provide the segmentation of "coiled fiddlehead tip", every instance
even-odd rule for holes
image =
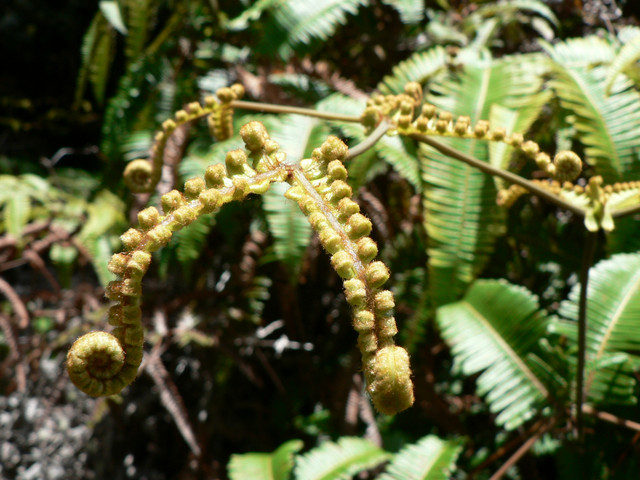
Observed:
[[[152,180],[152,165],[147,160],[139,159],[129,163],[125,169],[123,174],[125,183],[130,190],[136,193],[150,192]]]
[[[75,341],[67,355],[67,370],[72,381],[80,390],[92,396],[98,396],[111,395],[119,392],[125,385],[125,381],[121,379],[120,373],[125,365],[125,353],[120,343],[115,336],[105,332],[92,332],[84,335]]]
[[[582,170],[582,162],[579,156],[572,151],[559,151],[554,158],[555,169],[555,179],[561,182],[568,181],[572,181],[578,177]]]
[[[368,389],[375,407],[383,414],[394,415],[412,406],[414,402],[414,397],[409,358],[407,351],[401,347],[395,346],[390,346],[380,349],[375,355],[374,364],[373,381],[369,384]]]

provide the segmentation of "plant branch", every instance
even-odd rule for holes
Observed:
[[[531,437],[519,447],[495,473],[491,476],[489,480],[498,480],[504,476],[508,469],[517,463],[523,455],[524,455],[529,451],[538,439],[554,425],[555,420],[551,420],[548,424],[544,425]]]
[[[235,100],[230,103],[231,108],[273,113],[285,113],[296,114],[329,120],[340,121],[354,123],[360,123],[360,117],[358,116],[338,114],[326,112],[322,112],[311,109],[290,106],[282,105],[277,105],[246,101]]]
[[[618,218],[628,216],[633,214],[640,213],[640,204],[636,205],[635,205],[628,207],[618,209],[611,212],[611,216],[614,218]]]
[[[421,134],[410,134],[409,137],[415,140],[431,146],[442,153],[446,155],[461,161],[490,175],[499,177],[507,181],[521,186],[530,192],[582,217],[585,217],[585,210],[562,199],[534,183],[515,174],[501,169],[463,153],[436,140],[427,135]]]
[[[586,356],[587,311],[587,294],[589,274],[593,260],[597,243],[597,232],[587,232],[585,241],[579,281],[581,286],[579,300],[578,323],[578,357],[576,391],[576,422],[577,438],[580,440],[583,434],[583,413],[584,391],[584,376]]]
[[[391,125],[391,123],[388,119],[384,118],[376,128],[372,131],[370,135],[361,142],[352,148],[350,148],[348,153],[345,159],[351,159],[363,153],[374,146],[386,133],[388,129]]]
[[[599,411],[588,405],[583,405],[582,410],[584,414],[592,415],[601,420],[628,428],[632,430],[640,432],[640,423],[635,422],[627,419],[621,418],[612,414],[607,412],[603,412]]]

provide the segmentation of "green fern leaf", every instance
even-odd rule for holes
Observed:
[[[208,236],[215,223],[215,214],[201,216],[188,227],[176,233],[176,253],[178,260],[188,273],[193,263],[199,258],[206,245]]]
[[[434,435],[428,435],[415,443],[404,448],[394,456],[385,473],[380,476],[378,480],[448,480],[455,469],[455,462],[462,449],[461,441],[445,441]]]
[[[342,437],[336,442],[326,442],[315,448],[306,454],[298,458],[294,472],[296,480],[347,480],[359,472],[378,466],[389,458],[388,454],[367,440],[354,437]]]
[[[615,80],[619,75],[639,60],[640,60],[640,35],[638,35],[622,47],[615,57],[610,66],[606,76],[604,89],[607,96],[611,94],[611,90]]]
[[[479,8],[465,19],[463,28],[468,31],[474,31],[481,25],[489,20],[495,20],[498,26],[503,26],[512,22],[517,21],[531,23],[543,37],[547,38],[550,29],[542,26],[537,26],[535,21],[527,16],[523,16],[522,13],[530,13],[547,22],[557,28],[559,25],[558,19],[550,8],[542,2],[537,0],[508,0],[488,4]]]
[[[288,480],[294,463],[294,455],[303,448],[303,442],[300,440],[290,440],[282,445],[272,453],[250,453],[238,455],[232,455],[228,465],[229,477],[232,480]]]
[[[299,44],[309,44],[314,39],[326,40],[333,34],[338,26],[346,23],[346,14],[355,15],[360,7],[369,4],[368,0],[318,0],[311,2],[301,2],[297,0],[287,0],[276,7],[274,14],[275,20],[283,31],[287,33],[287,42],[279,48],[279,53],[283,59],[289,58],[294,47]]]
[[[492,412],[497,413],[496,423],[510,430],[516,428],[535,414],[536,409],[549,395],[547,388],[532,370],[529,355],[540,352],[538,343],[546,333],[548,318],[538,310],[538,299],[525,288],[494,280],[477,280],[471,287],[461,301],[441,307],[437,311],[436,319],[444,339],[450,346],[456,364],[466,376],[482,372],[477,381],[478,393],[485,396]]]
[[[444,71],[447,65],[448,57],[444,48],[440,46],[436,46],[424,52],[417,52],[407,59],[397,64],[392,71],[392,75],[385,76],[377,88],[382,94],[398,94],[402,92],[406,83],[413,81],[423,84],[438,74]]]
[[[613,85],[610,97],[605,94],[605,81],[608,69],[600,63],[609,63],[614,55],[614,49],[605,41],[595,37],[589,37],[582,39],[575,39],[553,46],[542,44],[553,60],[554,78],[550,84],[560,99],[561,105],[569,112],[580,135],[579,140],[585,146],[586,160],[608,184],[622,179],[626,181],[640,178],[640,163],[637,157],[637,132],[640,128],[640,93],[631,88],[631,83],[626,79],[618,76]]]
[[[422,145],[419,151],[421,158],[423,179],[426,185],[423,200],[425,211],[425,227],[429,237],[428,247],[431,291],[434,304],[439,305],[458,299],[462,292],[484,266],[492,251],[494,240],[504,230],[504,213],[495,204],[496,189],[491,177],[465,164],[446,157],[433,149]],[[432,82],[432,88],[436,94],[428,99],[437,106],[456,115],[471,115],[472,123],[489,117],[492,104],[515,109],[528,104],[532,95],[537,95],[542,83],[532,57],[521,56],[516,59],[496,61],[484,60],[470,62],[459,75],[446,80]],[[443,143],[483,161],[489,160],[487,143],[481,141],[458,139],[442,139]]]
[[[381,158],[393,167],[404,178],[412,184],[417,192],[421,192],[423,188],[420,176],[420,166],[414,144],[405,140],[397,136],[392,137],[388,136],[384,136],[375,146],[375,150]]]
[[[123,35],[127,35],[127,27],[125,26],[122,14],[120,7],[119,2],[112,0],[106,1],[100,1],[99,6],[100,10],[104,16],[111,26],[113,28]]]
[[[149,28],[149,22],[153,14],[150,0],[127,0],[126,4],[128,31],[126,35],[125,54],[129,63],[137,59],[143,52],[147,39]]]
[[[585,388],[587,400],[597,404],[636,404],[634,389],[637,383],[634,374],[633,362],[628,353],[640,351],[640,321],[638,315],[640,308],[640,254],[620,254],[601,262],[592,268],[588,285],[586,365]],[[562,303],[559,313],[564,319],[552,323],[552,331],[566,335],[572,346],[577,345],[577,320],[580,286],[576,285],[572,290],[568,300]]]
[[[284,194],[290,185],[285,184],[276,184],[271,186],[268,192],[262,196],[264,209],[271,234],[274,240],[274,251],[276,258],[286,264],[292,273],[297,272],[309,243],[312,232],[311,226],[296,204],[284,198]]]
[[[109,27],[107,21],[103,19],[98,23],[96,37],[88,72],[88,77],[91,84],[92,90],[98,104],[100,105],[104,104],[105,94],[110,66],[113,58],[115,42],[114,33]]]
[[[391,6],[397,10],[403,23],[409,25],[420,23],[424,19],[426,12],[425,0],[383,0],[383,3]]]

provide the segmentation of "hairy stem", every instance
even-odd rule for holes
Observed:
[[[357,116],[331,113],[327,112],[322,112],[311,109],[289,106],[268,104],[256,102],[236,100],[230,103],[231,107],[235,109],[241,109],[264,112],[275,113],[285,113],[296,114],[329,120],[340,121],[354,123],[359,123],[361,117]]]
[[[530,181],[523,178],[513,173],[500,169],[469,155],[465,154],[434,139],[427,135],[413,133],[408,136],[415,140],[431,146],[442,153],[446,155],[461,161],[490,175],[496,176],[514,184],[520,185],[532,193],[553,203],[562,208],[570,211],[584,218],[586,213],[584,209],[568,202]]]

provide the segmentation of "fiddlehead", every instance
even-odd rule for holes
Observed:
[[[259,122],[251,122],[243,127],[240,133],[249,151],[249,155],[243,150],[235,150],[228,153],[224,165],[220,164],[208,167],[203,178],[192,178],[185,183],[184,194],[174,189],[161,197],[163,215],[154,207],[148,207],[138,214],[139,227],[130,229],[120,237],[126,251],[114,255],[109,263],[108,269],[120,278],[107,286],[106,296],[116,303],[109,310],[109,323],[115,327],[112,334],[101,332],[93,332],[80,337],[72,346],[67,357],[67,368],[71,379],[75,385],[89,395],[96,396],[115,394],[134,380],[142,358],[144,340],[140,304],[142,279],[151,262],[151,253],[166,245],[170,240],[173,233],[189,225],[201,215],[209,213],[234,200],[241,200],[251,193],[265,193],[272,182],[286,180],[287,172],[283,164],[284,156]],[[247,162],[252,158],[252,166]]]
[[[239,84],[219,89],[216,93],[218,100],[211,96],[204,99],[204,106],[197,102],[190,103],[185,109],[177,111],[174,117],[163,122],[160,130],[155,136],[149,160],[138,159],[129,163],[124,172],[124,179],[127,186],[135,193],[150,192],[154,190],[161,177],[164,153],[168,139],[178,127],[206,115],[211,131],[219,141],[229,138],[233,133],[233,126],[232,122],[233,112],[230,103],[244,96],[244,88]]]
[[[392,310],[395,306],[392,292],[381,288],[389,277],[389,271],[383,262],[373,260],[378,252],[375,242],[368,236],[372,228],[371,222],[359,212],[359,206],[351,198],[352,194],[351,187],[346,183],[347,171],[342,162],[347,154],[347,146],[335,137],[330,137],[319,149],[315,149],[311,159],[302,160],[299,166],[295,166],[290,181],[292,185],[285,196],[296,201],[318,235],[323,246],[331,255],[332,266],[343,279],[346,297],[353,309],[353,325],[358,334],[358,345],[362,355],[363,369],[373,403],[380,412],[391,415],[410,407],[414,400],[408,353],[402,348],[394,345],[393,336],[398,332]]]

